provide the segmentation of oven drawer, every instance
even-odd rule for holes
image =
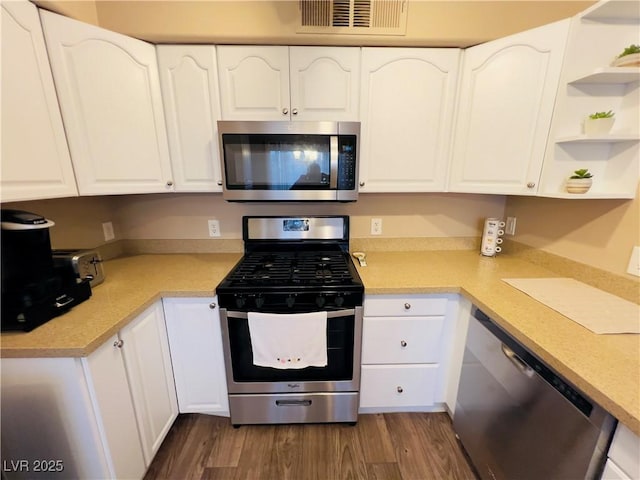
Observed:
[[[445,315],[447,306],[447,298],[443,297],[419,295],[371,295],[365,297],[364,306],[364,316],[414,316]]]
[[[314,423],[327,422],[357,422],[358,402],[358,392],[333,392],[331,393],[284,394],[251,394],[229,395],[229,402],[231,421],[233,425],[248,424]]]
[[[375,407],[387,408],[392,407],[422,407],[434,405],[438,370],[439,364],[430,364],[428,365],[363,365],[361,372],[360,408]]]
[[[362,347],[362,364],[388,364],[435,363],[439,361],[444,321],[443,315],[433,317],[414,317],[400,318],[370,317],[364,319]]]

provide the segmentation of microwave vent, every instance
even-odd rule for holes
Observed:
[[[351,34],[378,35],[405,35],[406,31],[407,11],[407,0],[300,0],[300,26],[297,33]]]

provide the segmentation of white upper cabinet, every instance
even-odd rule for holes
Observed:
[[[502,194],[534,195],[537,190],[563,59],[570,20],[565,20],[465,49],[457,120],[455,129],[449,186],[451,191]]]
[[[358,114],[360,49],[356,47],[297,47],[275,46],[217,46],[222,116],[223,120],[330,120],[337,121],[358,120]]]
[[[220,168],[217,132],[217,121],[221,118],[220,111],[217,64],[215,46],[203,45],[158,45],[157,49],[158,63],[174,181],[174,191],[179,192],[212,192],[221,191],[222,178]]]
[[[460,57],[459,49],[381,48],[362,48],[361,113],[360,192],[411,192],[444,191],[445,187]]]
[[[40,11],[47,46],[80,194],[88,195],[165,192],[172,190],[173,184],[158,75],[155,47],[150,44],[46,11]]]
[[[1,45],[2,73],[1,92],[2,96],[1,169],[1,202],[72,196],[78,195],[68,148],[37,10],[32,3],[26,1],[14,2],[1,3]]]
[[[615,57],[631,44],[640,45],[640,21],[638,17],[638,2],[601,2],[572,20],[562,76],[560,81],[552,125],[547,145],[539,195],[564,198],[634,198],[640,175],[640,68],[636,66],[615,67],[610,65]],[[585,135],[584,130],[584,121],[590,113],[615,111],[615,122],[610,131],[597,135]],[[575,170],[586,168],[593,174],[593,186],[585,194],[566,193],[566,180]],[[635,9],[630,7],[634,3]]]
[[[356,121],[360,118],[358,112],[360,85],[360,48],[340,47],[290,47],[289,51],[290,59],[290,101],[292,118],[301,120],[320,121],[330,120],[335,121]]]

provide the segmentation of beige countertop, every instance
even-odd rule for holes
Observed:
[[[508,332],[640,436],[640,337],[636,335],[597,335],[503,282],[501,278],[552,277],[559,275],[536,265],[508,255],[492,258],[483,257],[473,250],[390,252],[368,252],[367,267],[358,268],[368,294],[415,293],[459,293],[481,308]],[[0,339],[1,357],[41,357],[86,356],[155,301],[164,296],[199,297],[213,296],[215,287],[240,258],[240,253],[209,254],[142,255],[117,259],[105,262],[106,281],[94,289],[91,299],[75,307],[69,312],[27,333],[3,333]]]

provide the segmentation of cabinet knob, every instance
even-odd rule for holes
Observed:
[[[528,182],[527,184],[527,188],[531,188],[530,189],[535,187],[536,184],[533,182]]]
[[[397,392],[399,393],[403,393],[403,388],[401,386],[397,386]]]
[[[405,310],[409,310],[411,308],[411,304],[407,303],[405,303],[404,306]]]
[[[118,348],[122,348],[124,343],[122,339],[118,339],[120,340],[115,341],[113,345],[114,347]]]
[[[366,182],[363,181],[359,182],[359,186],[362,187],[366,186],[365,185],[365,183]]]
[[[403,340],[400,342],[401,346],[401,347],[405,347],[407,346],[407,342]]]
[[[215,309],[217,305],[215,305],[217,304],[213,302],[209,304],[209,308],[213,310],[214,309]]]
[[[287,108],[283,108],[282,113],[284,114],[282,115],[287,115],[289,112]]]
[[[297,115],[298,113],[298,111],[295,107],[293,110],[292,108],[292,113],[293,115]]]
[[[169,187],[173,186],[173,182],[172,180],[168,180],[166,183],[167,186]]]
[[[222,180],[218,180],[217,183],[218,186],[222,186],[223,184]]]

